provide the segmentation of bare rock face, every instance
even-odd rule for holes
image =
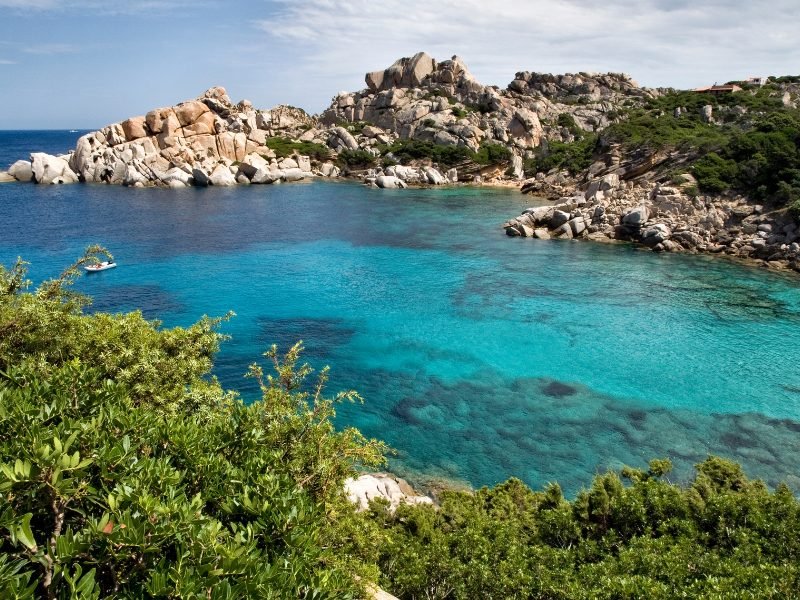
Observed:
[[[17,181],[24,182],[29,182],[33,181],[33,175],[32,166],[30,161],[19,160],[12,164],[7,173]]]
[[[33,178],[36,183],[47,184],[64,184],[75,183],[79,180],[77,176],[70,168],[68,161],[65,158],[49,155],[45,153],[33,153],[31,156],[31,167]]]
[[[417,495],[411,486],[404,480],[388,474],[378,473],[374,474],[366,474],[354,479],[350,478],[345,483],[345,490],[350,500],[361,510],[366,510],[369,506],[370,501],[377,498],[387,499],[390,505],[390,510],[394,511],[401,503],[412,504],[432,504],[433,500],[427,496]]]
[[[401,58],[386,69],[367,73],[365,80],[367,88],[359,92],[339,94],[321,117],[323,123],[359,122],[394,133],[402,139],[413,139],[445,145],[462,146],[477,150],[482,143],[499,143],[507,146],[517,155],[523,156],[545,140],[572,141],[575,132],[560,124],[565,121],[560,115],[568,115],[576,127],[590,132],[612,122],[615,106],[624,101],[635,104],[656,95],[657,91],[642,89],[628,76],[621,74],[577,74],[555,75],[520,72],[505,90],[483,85],[474,78],[458,56],[439,62],[422,52],[411,57]],[[371,128],[364,137],[363,144],[374,136]]]
[[[72,154],[65,157],[33,154],[30,161],[18,161],[12,168],[12,176],[19,181],[34,181],[38,183],[71,183],[79,181],[137,186],[158,185],[172,187],[185,187],[189,185],[229,185],[250,183],[257,172],[277,170],[277,166],[265,163],[276,155],[265,144],[268,138],[277,135],[294,138],[313,129],[318,122],[300,109],[281,105],[268,111],[256,110],[246,99],[234,105],[223,87],[212,87],[197,98],[173,106],[154,109],[141,116],[133,117],[80,137]],[[285,177],[284,173],[276,178],[262,174],[257,183],[271,183],[279,179],[297,180],[312,176],[309,157],[298,157],[304,168]],[[232,163],[245,161],[248,157],[257,157],[261,161],[256,168],[239,171],[231,168]]]

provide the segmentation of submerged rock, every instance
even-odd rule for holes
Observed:
[[[574,387],[559,381],[553,381],[542,388],[542,391],[545,395],[556,398],[568,397],[576,394],[578,390]]]

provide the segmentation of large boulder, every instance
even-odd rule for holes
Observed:
[[[411,57],[406,57],[398,60],[385,70],[366,73],[365,82],[369,90],[374,93],[396,87],[410,88],[417,87],[436,69],[436,61],[426,53],[420,52]]]
[[[424,167],[423,172],[426,178],[427,178],[427,182],[433,185],[441,185],[447,182],[445,178],[436,168],[431,167]]]
[[[587,201],[600,201],[609,197],[619,186],[620,183],[619,176],[615,173],[605,175],[601,178],[591,181],[585,192],[584,196]]]
[[[669,239],[672,233],[669,227],[664,224],[659,223],[648,227],[642,233],[642,242],[648,246],[653,247]]]
[[[127,140],[130,141],[146,137],[148,134],[146,127],[146,121],[144,116],[140,116],[127,119],[120,124]]]
[[[19,160],[12,164],[8,171],[8,174],[18,181],[23,182],[31,182],[33,179],[33,175],[32,166],[30,161]]]
[[[256,184],[271,184],[281,179],[283,173],[276,168],[272,169],[268,166],[266,166],[258,169],[251,179],[251,183]]]
[[[68,161],[61,157],[54,156],[44,153],[31,153],[31,165],[34,181],[41,184],[64,184],[75,183],[78,181],[78,177],[69,166]]]
[[[375,182],[378,187],[383,189],[406,188],[407,186],[405,182],[397,176],[387,175],[381,175],[376,178]]]
[[[331,134],[328,145],[335,149],[340,149],[355,150],[359,147],[357,142],[350,132],[342,127],[335,127],[331,130]]]
[[[288,168],[283,170],[283,175],[282,179],[287,182],[300,181],[306,177],[306,173],[297,167],[293,168]]]
[[[567,223],[570,219],[570,214],[561,210],[554,210],[550,219],[549,227],[556,229]]]
[[[622,222],[626,227],[635,228],[642,228],[649,219],[649,209],[644,205],[639,205],[626,213],[623,217]]]
[[[237,184],[236,180],[229,167],[224,164],[218,164],[212,172],[209,178],[209,184],[216,186],[232,186]]]

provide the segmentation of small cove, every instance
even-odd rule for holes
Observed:
[[[306,342],[306,359],[316,367],[331,365],[331,391],[353,387],[365,398],[365,405],[341,407],[338,424],[358,426],[368,436],[382,438],[397,450],[389,467],[418,479],[444,477],[483,486],[516,475],[535,487],[556,479],[572,494],[597,471],[668,455],[676,464],[676,479],[687,477],[693,464],[713,452],[741,461],[751,475],[800,487],[796,465],[800,456],[800,367],[796,348],[800,339],[800,280],[707,257],[657,255],[622,246],[506,238],[499,225],[530,203],[515,192],[469,188],[375,191],[351,183],[317,183],[228,189],[142,190],[86,185],[54,187],[8,184],[0,187],[0,262],[8,266],[19,254],[30,262],[33,281],[56,275],[90,243],[101,242],[113,251],[121,268],[81,279],[76,288],[94,297],[94,310],[119,311],[138,309],[168,325],[188,325],[204,314],[238,313],[223,329],[233,338],[223,346],[215,373],[225,385],[252,399],[257,391],[242,374],[271,342],[285,348],[299,338]]]

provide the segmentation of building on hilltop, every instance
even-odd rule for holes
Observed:
[[[743,89],[738,85],[734,84],[730,84],[720,85],[715,84],[713,85],[694,89],[693,91],[699,93],[709,93],[717,95],[728,93],[735,93],[740,91]]]

